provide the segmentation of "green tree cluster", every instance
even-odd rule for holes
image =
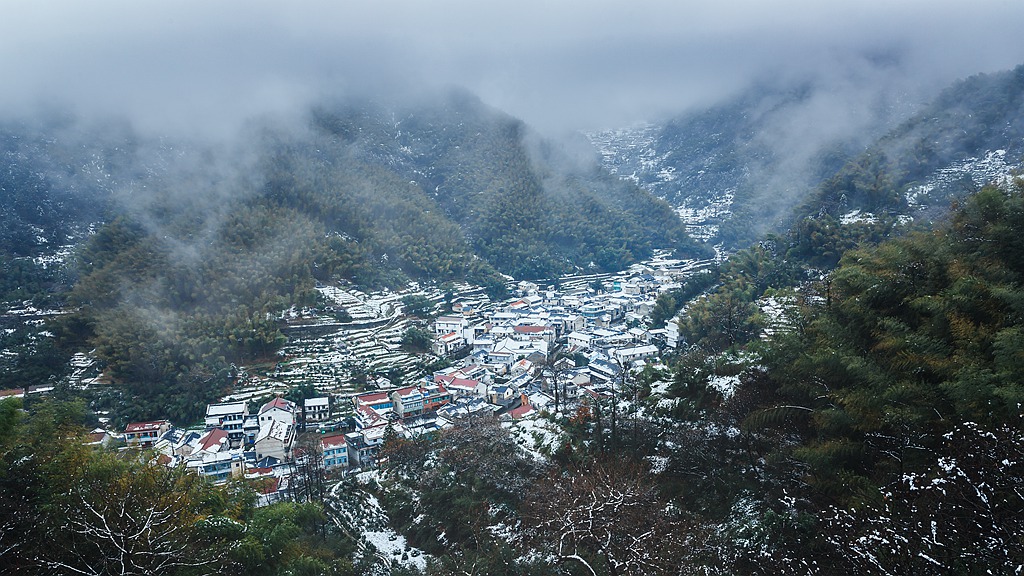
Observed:
[[[0,573],[15,574],[191,576],[246,573],[338,576],[354,574],[347,557],[353,549],[352,542],[328,527],[321,507],[311,504],[282,503],[255,509],[255,493],[243,483],[217,487],[183,467],[169,468],[154,461],[155,455],[144,452],[120,453],[88,445],[84,424],[88,419],[81,403],[44,402],[33,404],[27,413],[16,399],[0,400]]]

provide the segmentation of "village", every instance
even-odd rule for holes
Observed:
[[[89,440],[97,445],[119,446],[121,450],[146,450],[159,464],[184,467],[217,484],[243,478],[258,482],[261,505],[294,497],[296,470],[313,465],[334,478],[377,467],[379,451],[389,434],[410,438],[443,430],[472,415],[492,416],[513,427],[532,419],[551,414],[572,414],[582,403],[619,400],[635,393],[634,379],[645,367],[659,365],[663,354],[679,346],[678,324],[672,320],[663,328],[648,328],[658,295],[678,287],[683,279],[706,269],[712,261],[680,261],[661,256],[614,275],[589,275],[562,279],[555,288],[522,281],[512,285],[513,297],[495,303],[473,288],[458,293],[444,313],[431,319],[432,352],[446,367],[397,383],[379,376],[368,378],[362,388],[355,391],[343,377],[326,377],[316,356],[286,358],[265,375],[246,374],[233,394],[207,406],[202,426],[181,427],[167,420],[128,423],[121,434],[98,428]],[[396,358],[371,354],[383,367],[393,362],[408,372],[406,355],[398,351],[394,335],[406,327],[398,308],[389,303],[390,317],[368,319],[384,327],[380,341],[362,347],[396,352]],[[295,374],[291,360],[307,371],[321,367],[313,393],[295,401],[284,398],[295,383],[286,377]],[[324,361],[328,364],[346,344],[330,333]],[[79,372],[86,373],[92,362],[79,356]],[[346,365],[370,361],[365,357],[346,358]]]

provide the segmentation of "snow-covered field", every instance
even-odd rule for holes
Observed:
[[[940,170],[922,184],[909,188],[905,197],[908,207],[922,209],[937,202],[947,202],[946,196],[950,191],[961,192],[963,190],[951,190],[951,187],[960,187],[965,179],[969,179],[977,187],[990,183],[1005,184],[1015,170],[1021,168],[1020,164],[1011,164],[1006,161],[1007,150],[988,151],[983,157],[974,157],[954,163]],[[931,197],[938,193],[939,197]]]

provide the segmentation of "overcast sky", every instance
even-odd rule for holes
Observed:
[[[69,107],[81,115],[128,113],[139,127],[163,130],[224,130],[248,115],[297,109],[319,94],[385,90],[413,93],[429,86],[459,85],[478,93],[485,102],[523,118],[543,131],[620,126],[715,101],[761,78],[843,78],[836,86],[857,82],[882,84],[911,92],[920,86],[943,84],[967,75],[1010,68],[1024,62],[1024,0],[723,0],[695,2],[683,0],[504,0],[397,0],[264,2],[248,0],[5,1],[0,14],[0,108],[5,114]]]

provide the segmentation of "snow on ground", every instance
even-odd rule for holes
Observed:
[[[62,245],[54,253],[37,256],[33,260],[37,265],[44,269],[52,267],[63,267],[74,251],[75,245]]]
[[[651,394],[663,397],[667,396],[668,391],[672,384],[672,382],[668,380],[660,380],[651,384]]]
[[[357,391],[352,383],[351,367],[358,366],[371,373],[378,371],[385,372],[395,367],[410,377],[414,377],[415,368],[420,362],[420,357],[400,350],[401,338],[411,321],[402,315],[402,297],[413,294],[425,296],[436,301],[444,297],[439,290],[424,291],[414,282],[404,290],[395,292],[387,290],[368,294],[353,288],[319,285],[317,289],[326,301],[336,308],[344,309],[352,319],[340,322],[333,315],[307,311],[300,313],[293,311],[289,316],[289,326],[285,331],[289,339],[280,352],[283,361],[268,376],[287,386],[311,382],[318,390],[334,393],[352,393]]]
[[[649,456],[645,458],[651,463],[651,473],[655,475],[659,474],[665,471],[668,467],[670,460],[667,456]]]
[[[766,318],[764,336],[770,336],[774,334],[792,332],[795,328],[795,318],[798,313],[796,296],[791,295],[778,295],[760,299],[757,305]]]
[[[548,455],[558,449],[566,440],[563,433],[558,425],[545,418],[522,419],[505,425],[521,449],[537,461],[547,461]]]
[[[908,206],[924,209],[932,202],[946,202],[945,193],[949,193],[949,186],[960,186],[966,177],[978,187],[990,183],[1005,184],[1011,176],[1013,170],[1021,166],[1017,164],[1006,163],[1007,150],[987,151],[983,157],[973,157],[953,163],[939,170],[922,184],[908,189],[905,196]],[[940,191],[940,198],[931,198],[932,192]]]
[[[30,301],[27,300],[20,303],[20,308],[17,303],[8,303],[9,308],[4,312],[4,316],[53,316],[62,314],[61,310],[51,309],[40,309],[34,306]]]
[[[381,556],[391,559],[391,565],[403,565],[411,567],[421,572],[426,571],[426,557],[418,550],[407,547],[405,538],[391,530],[384,531],[364,531],[361,535],[362,540],[373,545]]]
[[[706,242],[717,235],[719,226],[710,222],[728,219],[732,214],[731,209],[734,199],[734,191],[730,190],[714,200],[707,203],[694,199],[692,203],[698,203],[698,206],[691,206],[689,201],[675,210],[684,223],[689,234],[695,239]]]
[[[426,569],[427,557],[421,550],[409,546],[405,538],[396,532],[390,527],[388,518],[377,498],[363,486],[376,482],[376,471],[358,473],[355,482],[345,481],[340,482],[331,488],[331,497],[328,502],[328,510],[335,523],[358,539],[357,556],[373,554],[384,575],[389,573],[393,567],[403,566],[422,572]]]
[[[871,224],[877,222],[877,218],[873,213],[867,212],[863,212],[859,209],[855,209],[843,215],[840,219],[841,224],[845,225],[849,225],[857,223],[864,223]]]

